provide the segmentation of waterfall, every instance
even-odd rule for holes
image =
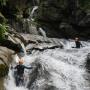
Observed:
[[[44,38],[44,41],[47,41],[47,37],[45,31],[41,28],[39,28],[39,31]]]
[[[34,6],[31,12],[30,17],[32,21],[34,20],[33,17],[33,15],[36,9],[37,11],[38,7],[39,6]]]
[[[25,61],[25,65],[28,65],[33,63],[38,68],[37,72],[31,73],[31,69],[30,71],[27,71],[28,76],[29,74],[28,80],[30,81],[28,81],[26,80],[25,82],[29,89],[28,89],[24,86],[25,87],[16,87],[14,81],[13,75],[11,69],[9,72],[9,77],[5,82],[5,84],[6,90],[37,90],[90,90],[90,85],[88,79],[87,81],[87,77],[88,73],[86,71],[85,66],[87,54],[90,52],[90,42],[83,42],[82,40],[82,43],[85,47],[79,49],[71,48],[74,44],[74,41],[72,40],[67,41],[62,39],[63,40],[61,40],[64,45],[64,49],[60,49],[60,48],[52,50],[46,50],[42,52],[38,51],[34,51],[31,55],[27,55],[24,57]],[[38,76],[34,77],[34,74]],[[30,76],[32,78],[30,79]]]
[[[13,73],[10,69],[9,72],[9,76],[7,82],[5,79],[5,84],[6,90],[29,90],[24,87],[16,87],[15,82],[14,84],[15,81],[13,75],[12,77]]]

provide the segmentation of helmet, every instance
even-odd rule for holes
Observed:
[[[23,59],[19,60],[19,64],[23,64],[25,62],[22,60]]]

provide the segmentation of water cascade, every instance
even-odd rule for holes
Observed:
[[[47,37],[45,31],[41,28],[39,28],[39,32],[41,33],[44,38],[44,41],[47,41]]]
[[[37,11],[38,7],[39,6],[34,6],[30,14],[30,17],[32,21],[34,20],[33,17],[33,15],[36,9]]]
[[[63,39],[61,40],[64,46],[64,49],[56,48],[58,49],[49,49],[42,52],[38,51],[33,51],[32,54],[28,55],[27,55],[24,57],[25,61],[25,65],[27,65],[31,64],[35,66],[37,70],[28,70],[24,71],[26,72],[25,74],[27,77],[25,81],[25,86],[23,87],[16,87],[14,81],[13,73],[11,69],[9,72],[9,73],[8,77],[5,82],[5,84],[6,90],[39,90],[90,90],[90,86],[89,82],[87,78],[88,78],[85,66],[87,54],[90,52],[90,42],[83,42],[82,40],[82,43],[85,47],[78,49],[72,48],[70,47],[74,46],[74,42],[75,41],[71,40],[68,41]]]

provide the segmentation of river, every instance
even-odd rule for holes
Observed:
[[[87,74],[85,66],[86,62],[86,59],[89,52],[90,54],[90,42],[83,42],[82,40],[83,47],[79,49],[72,48],[70,47],[74,46],[74,41],[72,40],[65,40],[61,39],[60,41],[63,43],[64,47],[64,49],[56,48],[58,49],[53,49],[49,50],[49,49],[42,52],[38,51],[33,51],[32,54],[28,55],[27,54],[24,58],[25,60],[24,64],[29,66],[29,64],[33,63],[37,63],[41,65],[41,66],[38,70],[37,77],[30,87],[29,88],[26,88],[28,84],[30,79],[29,80],[31,70],[25,70],[25,74],[27,78],[26,78],[25,82],[25,86],[21,87],[16,87],[15,84],[12,70],[9,71],[8,78],[5,80],[4,85],[6,89],[7,90],[90,90],[90,81],[86,78],[88,78],[88,72]]]

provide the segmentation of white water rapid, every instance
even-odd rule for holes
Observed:
[[[42,35],[44,39],[44,41],[47,41],[47,37],[45,31],[41,28],[39,28],[39,31]]]
[[[62,39],[63,40],[59,40],[63,43],[64,47],[64,49],[57,48],[57,49],[46,50],[42,52],[38,51],[33,51],[32,54],[28,55],[27,55],[24,57],[25,61],[25,65],[29,65],[31,63],[39,63],[41,66],[42,67],[38,69],[38,77],[33,81],[33,85],[28,89],[25,87],[16,87],[14,81],[13,75],[11,74],[13,73],[10,69],[9,73],[8,78],[9,79],[5,80],[5,86],[6,90],[90,90],[90,85],[88,80],[86,80],[88,73],[87,74],[85,66],[87,54],[90,53],[90,42],[82,42],[83,46],[85,46],[85,47],[78,49],[72,48],[70,47],[74,46],[74,41],[72,40],[67,41]],[[25,74],[28,78],[29,76],[30,71],[27,70]],[[29,78],[25,81],[25,84],[27,85]]]

